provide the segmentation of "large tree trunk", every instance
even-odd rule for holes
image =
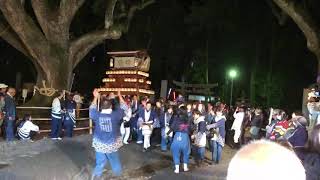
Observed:
[[[312,53],[314,53],[317,59],[318,64],[317,68],[318,76],[320,75],[320,29],[319,25],[316,20],[312,17],[312,13],[309,12],[301,1],[283,0],[273,0],[274,3],[284,12],[291,17],[294,22],[295,22],[306,38],[307,42],[307,46]]]
[[[39,88],[44,88],[43,81],[45,82],[46,89],[47,88],[53,88],[53,89],[58,91],[65,90],[70,91],[71,87],[70,88],[72,77],[72,68],[70,64],[67,60],[63,59],[57,60],[53,57],[47,57],[48,60],[52,61],[56,61],[60,62],[55,65],[49,66],[49,68],[45,69],[45,70],[36,64],[35,65],[38,74],[37,75],[36,86]],[[42,94],[38,91],[36,91],[35,96],[28,102],[27,102],[26,106],[30,105],[45,106],[50,105],[50,102],[51,104],[53,98],[58,94],[56,93],[52,96],[47,96],[49,95]],[[50,93],[50,91],[47,92]]]

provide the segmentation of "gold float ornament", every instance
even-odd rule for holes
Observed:
[[[135,88],[102,88],[98,89],[99,91],[104,92],[115,92],[119,91],[124,92],[135,92],[138,90]]]
[[[143,75],[141,76],[149,77],[149,73],[144,72],[140,71],[138,71],[138,75]]]
[[[104,83],[109,82],[115,82],[117,80],[114,78],[104,78],[102,82],[106,82]]]
[[[151,85],[151,81],[147,81],[145,82],[149,85]]]
[[[153,95],[155,94],[155,92],[151,90],[141,89],[139,89],[140,94],[141,93]]]
[[[125,77],[124,82],[137,82],[137,79],[133,78],[126,78]]]
[[[114,67],[114,59],[112,58],[111,57],[109,65],[110,67]]]
[[[119,91],[124,92],[137,92],[137,89],[135,88],[99,88],[101,89],[97,89],[101,92],[115,92]],[[139,89],[138,92],[146,94],[154,95],[155,93],[154,91],[150,90],[143,89]]]
[[[134,74],[143,75],[141,76],[149,77],[149,73],[143,72],[143,71],[127,70],[116,70],[114,71],[106,71],[106,74],[109,75],[121,75]]]

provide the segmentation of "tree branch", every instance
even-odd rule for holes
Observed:
[[[126,33],[129,30],[130,24],[134,15],[137,10],[141,10],[154,3],[156,1],[154,0],[145,0],[147,1],[141,0],[143,1],[137,4],[135,4],[130,7],[128,12],[127,23],[125,30]]]
[[[117,1],[118,0],[111,0],[107,1],[107,6],[105,16],[105,29],[106,29],[110,28],[113,24],[113,17],[114,11]]]
[[[6,24],[2,22],[0,22],[0,32],[3,32],[0,35],[0,37],[16,49],[25,55],[26,57],[31,58],[30,54],[28,52],[25,48],[23,44],[16,34],[15,33],[11,28],[10,25]]]
[[[129,27],[130,22],[134,15],[134,14],[137,10],[141,10],[146,7],[155,2],[155,0],[150,0],[144,1],[144,0],[140,3],[134,4],[128,9],[127,16],[127,22],[124,29],[122,25],[116,26],[115,26],[113,21],[114,17],[114,11],[117,1],[118,0],[109,0],[107,6],[105,17],[105,29],[88,33],[73,41],[70,46],[69,51],[69,56],[68,60],[73,62],[73,69],[92,48],[101,43],[106,39],[117,39],[121,37],[122,31],[127,31]]]
[[[266,0],[267,3],[270,7],[274,16],[277,18],[279,25],[281,25],[281,26],[285,24],[288,18],[288,16],[283,10],[276,6],[272,0]]]
[[[84,4],[85,0],[61,0],[60,5],[59,14],[62,22],[63,20],[64,22],[68,28],[69,28],[72,21],[76,13],[83,4]]]
[[[52,13],[53,14],[52,10],[48,7],[48,0],[32,0],[31,2],[33,10],[35,14],[39,24],[46,37],[49,37],[50,35],[50,29],[49,22],[50,24],[49,16],[53,17]]]
[[[88,33],[80,37],[72,42],[69,49],[69,60],[74,62],[73,63],[73,69],[82,59],[92,48],[101,43],[106,39],[119,39],[121,35],[121,31],[116,29],[110,28],[108,29],[100,30]]]
[[[299,6],[294,2],[290,0],[273,0],[280,8],[290,16],[304,34],[307,40],[308,44],[307,44],[309,49],[314,53],[319,54],[320,50],[320,33],[318,24],[313,20],[311,16],[303,7]]]
[[[0,9],[7,21],[18,36],[25,46],[29,53],[32,58],[38,60],[42,68],[46,70],[49,63],[42,57],[46,57],[46,55],[50,54],[50,47],[46,39],[43,35],[41,31],[33,21],[31,17],[25,12],[20,0],[0,0]]]

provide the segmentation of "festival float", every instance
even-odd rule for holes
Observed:
[[[108,52],[109,64],[110,70],[107,70],[106,73],[107,77],[102,80],[105,85],[104,87],[100,88],[100,92],[105,93],[116,92],[120,90],[122,94],[127,95],[136,95],[140,96],[147,95],[154,95],[154,91],[150,89],[151,82],[152,81],[148,80],[149,76],[150,61],[150,57],[147,52],[142,50],[143,51],[128,51]]]

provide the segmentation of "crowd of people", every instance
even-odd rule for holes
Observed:
[[[40,133],[39,126],[33,123],[32,118],[30,114],[25,114],[22,119],[19,119],[17,114],[16,107],[16,103],[15,98],[16,92],[15,88],[9,87],[6,84],[0,83],[0,133],[8,142],[12,142],[16,139],[32,141],[32,140],[36,134]],[[76,117],[80,117],[80,109],[83,102],[83,97],[81,97],[79,93],[67,93],[64,91],[59,92],[58,97],[54,98],[52,103],[51,116],[51,131],[50,135],[51,139],[56,140],[61,140],[62,135],[65,137],[73,137],[73,130],[76,124]],[[64,129],[64,133],[62,133],[62,129]]]
[[[133,143],[141,144],[141,150],[145,153],[158,148],[163,151],[171,150],[175,173],[180,173],[180,164],[182,167],[183,171],[190,171],[188,166],[190,157],[193,157],[198,166],[205,164],[217,164],[221,161],[223,148],[228,137],[232,137],[228,143],[232,148],[239,148],[256,141],[260,139],[266,139],[270,142],[274,142],[286,148],[295,153],[306,166],[310,165],[309,156],[311,153],[314,158],[312,163],[318,167],[320,162],[319,147],[319,125],[315,127],[312,135],[308,138],[308,133],[307,129],[308,123],[307,119],[298,111],[293,112],[290,116],[282,110],[278,109],[272,109],[267,112],[259,108],[251,108],[241,105],[234,109],[220,102],[214,104],[210,103],[205,104],[200,102],[177,102],[173,103],[160,99],[152,103],[148,97],[143,97],[139,100],[137,96],[126,96],[122,97],[119,91],[118,98],[112,93],[108,95],[100,95],[97,89],[94,93],[95,98],[90,108],[90,117],[95,121],[95,129],[93,142],[93,146],[96,151],[96,167],[94,173],[94,177],[101,177],[104,166],[109,159],[113,172],[117,175],[121,174],[121,165],[117,152],[120,147],[124,144]],[[205,161],[205,152],[209,150],[212,156],[210,161]],[[308,139],[314,139],[311,143],[308,144]],[[308,175],[314,174],[314,171]]]
[[[109,161],[114,174],[120,176],[122,172],[122,168],[118,152],[119,148],[130,143],[141,145],[141,152],[146,153],[158,149],[164,152],[171,150],[174,167],[174,173],[180,173],[180,164],[184,172],[189,171],[189,161],[192,157],[198,166],[209,164],[217,164],[221,163],[223,148],[227,144],[232,148],[239,149],[246,145],[251,146],[259,146],[262,144],[251,145],[261,139],[265,139],[261,143],[266,146],[277,149],[277,147],[267,143],[274,142],[291,151],[299,158],[305,168],[308,179],[320,179],[318,170],[320,166],[320,125],[316,123],[310,128],[309,118],[304,117],[300,111],[295,111],[290,114],[280,109],[265,109],[249,107],[240,104],[234,108],[220,102],[211,103],[193,102],[186,102],[182,97],[173,102],[162,99],[151,101],[148,97],[128,96],[122,96],[119,91],[117,95],[113,93],[101,94],[96,88],[93,93],[94,98],[89,109],[89,115],[94,123],[94,131],[92,145],[96,152],[96,166],[93,172],[93,177],[98,179],[102,175],[105,164]],[[5,131],[4,133],[7,141],[12,141],[17,137],[23,140],[29,140],[39,131],[39,127],[32,122],[32,117],[27,113],[15,131],[16,109],[14,101],[15,89],[9,88],[4,84],[0,84],[0,123]],[[57,97],[52,101],[51,122],[51,131],[50,136],[52,140],[61,140],[61,129],[64,128],[64,137],[73,137],[73,129],[76,124],[77,111],[80,107],[81,101],[81,96],[59,92]],[[206,151],[210,151],[211,156],[209,161],[205,157]],[[241,158],[246,155],[238,152]],[[232,165],[228,168],[232,171]]]
[[[0,134],[2,134],[8,142],[12,142],[17,138],[23,140],[31,140],[32,136],[39,132],[39,127],[32,122],[32,118],[31,115],[27,114],[24,117],[18,124],[16,122],[17,118],[16,105],[14,97],[15,97],[16,93],[16,92],[15,88],[9,87],[7,85],[0,83]]]

